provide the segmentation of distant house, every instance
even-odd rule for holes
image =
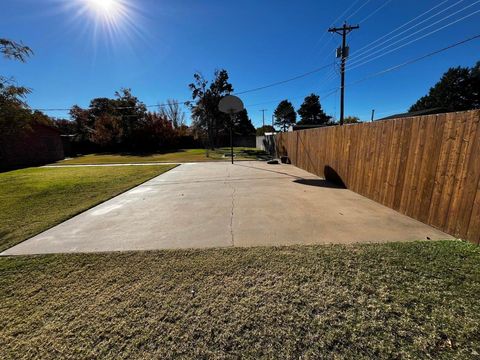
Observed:
[[[32,124],[29,129],[24,131],[20,134],[8,138],[0,143],[0,168],[2,169],[23,167],[49,163],[60,160],[64,158],[64,151],[60,132],[53,127],[42,124]]]

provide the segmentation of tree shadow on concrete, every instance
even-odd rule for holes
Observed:
[[[328,165],[324,167],[324,176],[326,180],[337,185],[338,186],[342,188],[347,188],[347,187],[344,182],[340,175],[336,172],[337,171]]]
[[[324,175],[325,179],[297,179],[293,181],[299,184],[318,187],[338,189],[345,189],[347,188],[344,182],[338,173],[334,169],[329,166],[324,166]]]
[[[322,179],[298,179],[293,181],[294,182],[300,184],[309,186],[326,188],[339,189],[344,189],[346,188],[339,185],[329,181]]]

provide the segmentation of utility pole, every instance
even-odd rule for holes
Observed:
[[[267,111],[267,109],[264,109],[260,110],[262,113],[263,114],[262,119],[263,123],[262,124],[264,128],[265,126],[265,111]]]
[[[351,26],[353,25],[347,25],[345,21],[343,27],[339,28],[329,28],[328,32],[336,33],[342,36],[342,47],[337,49],[337,58],[340,57],[341,59],[341,85],[340,90],[341,88],[340,115],[340,125],[344,125],[344,106],[345,84],[345,70],[346,60],[349,54],[349,48],[346,43],[346,37],[352,30],[359,29],[359,25]]]
[[[375,109],[372,109],[371,120],[372,123],[374,121]]]

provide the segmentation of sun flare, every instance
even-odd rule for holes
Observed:
[[[109,13],[113,11],[118,11],[118,10],[121,5],[121,3],[117,0],[85,0],[87,3],[93,10],[105,13]]]
[[[144,39],[146,35],[146,18],[141,14],[141,10],[135,0],[51,0],[63,3],[63,11],[68,15],[71,21],[71,27],[77,29],[80,36],[89,35],[95,45],[102,45],[106,44],[110,45],[129,44],[134,44],[140,40]]]
[[[120,0],[82,0],[85,4],[88,10],[94,15],[109,21],[115,21],[117,22],[122,20],[122,18],[128,15],[128,9],[124,1]]]

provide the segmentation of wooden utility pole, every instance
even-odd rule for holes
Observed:
[[[338,34],[342,36],[342,44],[341,48],[337,49],[337,57],[341,57],[341,88],[340,86],[341,91],[340,110],[340,125],[344,125],[344,101],[345,79],[345,70],[346,60],[348,56],[349,52],[349,48],[346,43],[346,37],[352,30],[359,29],[359,25],[351,26],[353,25],[347,25],[345,21],[343,27],[339,28],[329,28],[327,32],[333,32]]]
[[[263,119],[262,122],[263,120],[262,124],[264,128],[265,126],[265,111],[267,111],[267,109],[264,109],[260,110],[262,113],[263,114],[262,119]]]
[[[374,121],[375,109],[372,109],[371,118],[371,122],[373,122]]]

